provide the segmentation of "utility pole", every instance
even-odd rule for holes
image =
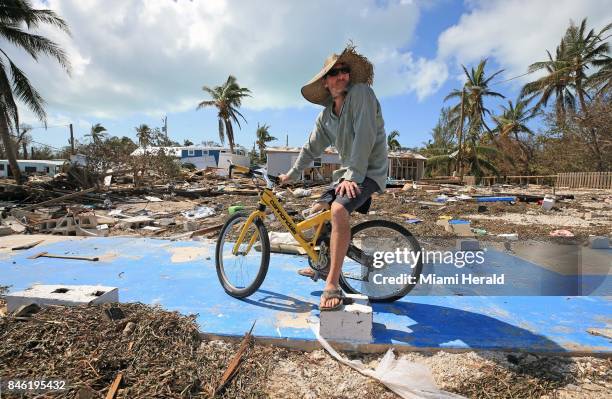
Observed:
[[[167,124],[167,116],[163,116],[165,117],[162,117],[162,121],[164,125],[162,128],[162,130],[165,134],[167,139],[168,135]]]
[[[288,133],[286,136],[286,147],[288,147]]]
[[[70,132],[70,136],[71,154],[74,155],[75,155],[74,138],[73,131],[73,127],[72,123],[69,124]]]

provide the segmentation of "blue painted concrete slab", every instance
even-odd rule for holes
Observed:
[[[187,314],[198,314],[197,320],[203,332],[221,335],[243,335],[256,319],[255,336],[315,340],[306,321],[316,312],[322,285],[297,275],[296,270],[307,265],[305,258],[288,255],[272,254],[268,275],[260,290],[243,301],[227,296],[218,282],[214,265],[214,244],[201,242],[175,242],[140,238],[114,237],[72,240],[37,246],[29,250],[0,253],[0,285],[12,285],[11,291],[22,290],[36,283],[53,284],[99,284],[119,287],[121,302],[137,301],[149,304],[160,304],[165,308]],[[390,304],[374,304],[374,343],[419,348],[515,349],[558,352],[612,353],[610,339],[586,333],[589,328],[609,328],[612,323],[611,284],[609,275],[576,276],[559,274],[503,252],[487,250],[487,263],[468,269],[475,275],[505,273],[507,285],[501,286],[418,286],[405,298]],[[50,253],[101,257],[101,262],[93,262],[44,258],[26,259],[42,250]],[[449,275],[457,272],[446,265],[431,264],[425,266],[425,274]],[[606,296],[553,296],[576,288],[582,291]],[[548,296],[534,296],[534,292],[543,291]]]

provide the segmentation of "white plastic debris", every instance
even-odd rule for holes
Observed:
[[[308,189],[298,188],[292,191],[294,196],[299,198],[302,197],[307,197],[311,195],[312,191]]]
[[[354,369],[360,373],[370,377],[379,381],[402,398],[411,399],[465,399],[465,397],[438,389],[433,378],[429,367],[423,364],[410,361],[404,358],[396,358],[394,354],[393,349],[389,349],[380,361],[376,369],[367,368],[362,362],[347,359],[334,350],[331,346],[319,333],[319,324],[309,320],[310,326],[317,339],[326,350],[338,361]]]
[[[121,209],[115,209],[109,212],[108,211],[108,216],[118,216],[122,214],[123,210]]]
[[[516,233],[510,233],[506,234],[499,234],[497,235],[498,237],[506,239],[510,241],[517,241],[518,239],[518,234]]]
[[[291,233],[285,232],[269,232],[269,240],[271,245],[285,244],[290,245],[298,245],[298,242],[292,237]]]
[[[144,196],[145,199],[151,202],[162,202],[162,200],[160,198],[152,196]]]
[[[182,211],[182,215],[186,218],[190,220],[206,218],[207,217],[214,215],[215,213],[214,209],[210,207],[199,207],[195,209],[183,212]]]

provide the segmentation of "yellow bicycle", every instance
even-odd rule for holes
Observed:
[[[329,267],[329,247],[331,228],[331,210],[324,211],[298,223],[285,210],[271,188],[280,183],[277,177],[270,176],[264,171],[231,164],[229,170],[229,177],[236,172],[252,178],[260,191],[257,209],[249,214],[242,212],[235,213],[225,222],[218,236],[215,254],[217,275],[225,291],[233,297],[244,298],[254,293],[263,282],[267,273],[270,259],[270,245],[268,233],[264,223],[266,219],[266,209],[269,208],[308,256],[309,264],[315,271],[315,278]],[[404,296],[415,286],[422,271],[422,260],[420,256],[406,256],[411,252],[415,254],[422,252],[419,243],[405,227],[389,220],[370,220],[358,224],[351,228],[351,239],[340,277],[340,285],[347,293],[359,293],[367,296],[373,301],[394,301]],[[265,187],[259,186],[259,178],[267,182]]]

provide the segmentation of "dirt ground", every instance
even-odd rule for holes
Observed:
[[[433,193],[421,190],[388,189],[383,195],[375,194],[369,213],[364,215],[355,212],[352,216],[352,223],[374,219],[388,219],[402,224],[415,235],[424,239],[433,238],[452,238],[456,236],[435,223],[442,216],[470,220],[472,228],[487,231],[480,239],[495,241],[498,234],[516,233],[521,240],[526,239],[573,242],[586,240],[589,235],[608,235],[612,233],[612,193],[608,190],[574,190],[561,193],[570,194],[575,198],[557,201],[553,210],[546,211],[536,203],[517,202],[512,204],[504,202],[479,203],[468,201],[460,201],[436,204],[434,199],[444,191],[437,190]],[[162,227],[164,231],[154,234],[158,237],[175,237],[186,231],[221,223],[227,218],[229,205],[242,205],[247,210],[255,209],[258,199],[256,195],[223,194],[218,196],[189,199],[177,197],[160,202],[130,203],[115,202],[114,206],[129,214],[146,214],[155,218],[175,218],[175,224]],[[314,187],[309,197],[295,197],[290,190],[279,190],[283,199],[283,206],[289,211],[295,211],[299,220],[299,212],[310,207],[325,187]],[[215,215],[192,222],[186,229],[185,220],[181,213],[201,206],[215,208]],[[550,194],[550,189],[537,186],[529,188],[504,187],[501,191],[505,194],[510,193],[538,195]],[[472,195],[500,195],[488,188],[463,187],[458,190],[449,188],[445,191]],[[153,233],[116,227],[111,229],[111,235],[149,235]],[[551,237],[550,232],[561,229],[568,230],[576,237],[568,238]],[[277,221],[267,222],[268,231],[284,231],[282,225]],[[407,219],[420,219],[420,223],[407,223]],[[479,204],[486,207],[479,212]]]
[[[0,317],[0,378],[30,378],[43,375],[68,380],[68,389],[61,392],[49,392],[43,397],[66,398],[103,398],[119,372],[123,376],[116,398],[146,398],[155,397],[178,398],[209,397],[218,388],[221,376],[238,350],[239,342],[207,341],[200,338],[194,318],[140,304],[119,304],[125,317],[110,321],[105,312],[111,305],[68,308],[49,307],[31,316],[18,319],[12,316]],[[567,357],[505,352],[476,352],[452,353],[440,351],[435,353],[410,353],[402,355],[411,361],[427,365],[438,388],[472,398],[605,398],[612,389],[612,359],[585,357]],[[338,362],[321,349],[311,352],[291,351],[276,347],[263,346],[256,343],[249,347],[235,376],[217,397],[236,398],[395,398],[395,394],[380,383]],[[376,368],[381,355],[346,354],[353,360],[358,360],[371,368]],[[31,392],[22,397],[41,397]]]

